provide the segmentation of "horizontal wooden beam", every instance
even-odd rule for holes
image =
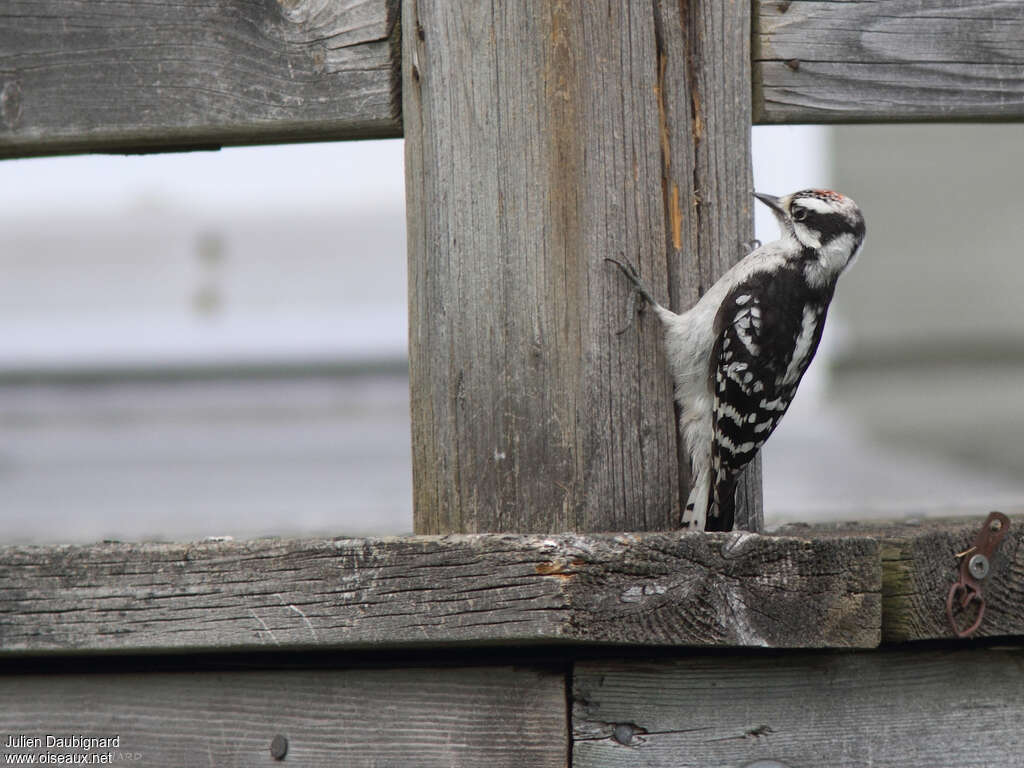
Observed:
[[[565,671],[540,668],[487,666],[474,668],[366,669],[126,674],[19,675],[3,677],[0,692],[4,731],[0,738],[0,754],[52,759],[60,755],[94,758],[112,765],[245,767],[270,765],[333,766],[468,766],[564,768],[567,747]],[[47,745],[46,737],[104,739],[103,743]],[[21,746],[5,746],[14,738]]]
[[[956,555],[970,549],[987,515],[968,518],[919,521],[913,523],[883,522],[821,526],[789,526],[784,530],[790,535],[807,535],[811,530],[818,537],[834,535],[844,540],[852,536],[871,538],[881,544],[883,575],[883,640],[892,643],[952,638],[953,634],[946,612],[946,601],[951,587],[958,577],[960,562]],[[974,638],[1024,636],[1024,515],[1012,515],[1010,528],[991,561],[991,571],[981,584],[986,606],[983,620]],[[965,616],[958,616],[964,628],[972,622]]]
[[[1015,768],[1024,753],[1024,696],[1024,648],[1019,646],[987,649],[877,651],[869,653],[732,655],[692,657],[675,661],[590,661],[575,665],[572,767],[635,766],[686,768],[732,766],[862,768],[869,765],[926,768],[937,766],[984,766],[988,768]]]
[[[749,534],[649,533],[614,535],[482,535],[365,539],[34,547],[13,545],[0,549],[0,654],[402,647],[428,645],[565,642],[665,646],[873,647],[878,642],[881,619],[881,569],[877,542],[860,537],[817,540]]]
[[[197,5],[181,0],[153,4],[136,0],[14,0],[5,4],[0,34],[0,158],[82,152],[147,152],[263,143],[402,136],[399,33],[400,0],[360,0],[350,3],[325,3],[318,0],[277,0],[243,4],[222,0]],[[950,0],[887,0],[883,14],[874,3],[797,0],[754,0],[753,68],[754,120],[759,123],[846,122],[921,120],[1024,120],[1024,50],[1017,43],[1024,35],[1024,7],[1014,0],[963,3]]]
[[[338,3],[315,0],[272,0],[241,3],[230,0],[145,2],[138,0],[13,0],[4,3],[0,28],[0,157],[79,152],[167,151],[244,144],[401,136],[397,0],[360,0]]]
[[[1024,120],[1024,5],[1017,0],[887,0],[883,3],[827,0],[756,0],[753,45],[754,121],[760,123],[811,123],[909,121]]]

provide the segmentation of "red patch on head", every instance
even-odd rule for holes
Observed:
[[[844,195],[841,194],[832,190],[816,189],[813,191],[818,195],[822,197],[827,199],[831,199],[836,201],[840,201],[844,199]]]

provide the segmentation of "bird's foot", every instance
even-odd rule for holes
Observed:
[[[643,310],[646,302],[656,304],[647,287],[640,278],[637,270],[624,256],[621,261],[605,256],[605,261],[611,262],[630,280],[633,289],[630,294],[627,310],[627,324],[615,333],[620,336],[632,326],[636,315]],[[638,294],[643,299],[638,308],[637,301]]]

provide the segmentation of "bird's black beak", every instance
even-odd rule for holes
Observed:
[[[787,213],[785,210],[781,201],[778,197],[762,193],[754,192],[754,196],[769,207],[775,212],[783,217],[787,217]]]

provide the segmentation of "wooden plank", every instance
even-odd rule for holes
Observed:
[[[749,134],[749,12],[745,3],[641,3],[573,4],[552,0],[481,4],[412,0],[403,5],[403,66],[410,291],[410,335],[415,529],[418,533],[661,530],[678,527],[685,472],[679,465],[671,386],[655,320],[648,314],[637,329],[617,336],[626,318],[628,287],[603,257],[628,255],[663,300],[678,308],[690,306],[721,272],[741,256],[741,244],[751,233]],[[751,509],[741,524],[758,527],[760,487],[756,470],[743,495]]]
[[[878,548],[874,540],[828,538],[824,542],[749,534],[655,534],[530,536],[490,535],[313,541],[29,547],[11,545],[0,550],[0,654],[113,651],[124,652],[392,647],[425,645],[563,642],[706,646],[869,647],[877,644],[881,610]]]
[[[755,0],[754,57],[754,120],[760,123],[871,122],[903,120],[1021,120],[1024,112],[1024,5],[1016,0],[885,0],[884,4],[870,2]]]
[[[859,653],[706,656],[659,662],[586,662],[575,665],[573,768],[656,767],[753,766],[761,759],[790,768],[827,765],[831,768],[864,768],[868,766],[996,768],[1018,767],[1024,750],[1024,696],[1024,648],[887,651]]]
[[[568,739],[564,672],[524,667],[440,668],[426,669],[351,669],[345,670],[26,675],[0,678],[0,704],[4,728],[0,755],[112,755],[109,763],[154,766],[254,766],[275,764],[270,745],[278,735],[286,739],[285,765],[371,767],[386,765],[448,766],[565,766]],[[118,739],[117,746],[46,748],[46,735]],[[29,747],[3,749],[13,736]],[[40,738],[43,747],[30,746]]]
[[[313,0],[271,0],[259,2],[169,0],[157,3],[134,0],[8,0],[3,6],[0,28],[0,157],[79,152],[121,152],[216,147],[221,145],[401,136],[397,51],[397,0],[358,0],[342,3]]]
[[[946,600],[951,587],[958,577],[960,564],[956,554],[966,551],[972,544],[986,518],[984,513],[978,517],[907,522],[871,522],[830,526],[787,526],[784,530],[787,534],[819,537],[834,535],[844,538],[855,536],[869,537],[880,542],[883,572],[883,641],[904,642],[955,637],[946,613]],[[991,571],[982,584],[986,607],[982,623],[974,636],[978,638],[1024,635],[1024,515],[1010,516],[1011,527],[991,562]],[[974,615],[972,608],[970,620],[965,616],[960,626],[969,626]]]

